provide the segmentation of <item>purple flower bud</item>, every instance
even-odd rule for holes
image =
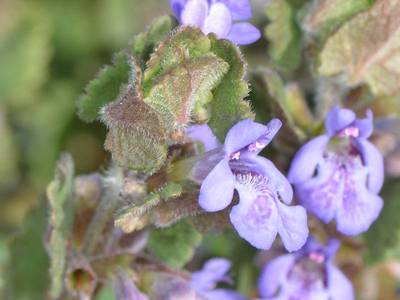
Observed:
[[[227,274],[231,267],[231,263],[227,260],[223,258],[214,258],[207,261],[201,270],[193,273],[189,280],[170,276],[157,281],[154,287],[154,293],[152,299],[159,300],[245,300],[245,297],[235,291],[227,289],[217,288],[217,284],[220,282],[231,283],[231,279]]]
[[[270,143],[282,124],[280,120],[274,119],[265,126],[247,119],[240,122],[231,128],[227,135],[223,146],[215,145],[216,151],[208,148],[210,157],[218,158],[217,162],[206,157],[197,164],[201,165],[202,174],[206,168],[205,163],[214,162],[212,169],[205,178],[201,178],[202,182],[200,190],[199,203],[202,208],[209,212],[219,211],[226,208],[232,201],[235,189],[239,193],[240,202],[233,207],[230,214],[230,220],[240,236],[255,247],[261,249],[269,249],[279,233],[287,251],[295,251],[302,247],[308,235],[307,218],[305,209],[300,206],[288,206],[292,201],[293,192],[290,184],[270,160],[258,155],[261,150]],[[215,139],[210,130],[205,131],[203,127],[196,127],[201,129],[203,133],[208,132],[202,136],[200,140],[206,145],[210,145]],[[199,136],[190,128],[190,134],[195,140],[199,140]]]
[[[313,238],[309,238],[308,242],[303,249],[293,254],[289,254],[278,257],[269,262],[264,268],[259,280],[259,290],[263,299],[286,300],[354,300],[354,295],[353,288],[351,282],[346,277],[333,263],[334,256],[339,246],[339,242],[331,239],[325,247],[316,242]]]
[[[138,290],[133,281],[133,278],[130,277],[127,272],[120,270],[116,275],[113,282],[113,289],[117,300],[148,300],[149,298]]]
[[[328,114],[325,122],[326,134],[313,139],[303,146],[294,157],[288,176],[290,182],[294,184],[297,196],[304,207],[326,223],[336,219],[337,229],[344,234],[355,235],[367,231],[373,221],[378,217],[383,205],[382,199],[377,195],[383,185],[384,175],[383,158],[379,151],[367,139],[373,132],[372,113],[368,110],[366,119],[357,119],[353,111],[335,107]]]
[[[248,22],[234,22],[237,21],[246,21],[252,17],[251,7],[248,0],[170,0],[170,4],[175,15],[182,25],[187,25],[199,27],[205,34],[214,33],[219,38],[224,38],[229,40],[238,45],[245,45],[250,44],[259,39],[261,35],[259,30]]]
[[[245,297],[234,291],[220,288],[216,288],[217,282],[230,282],[230,279],[227,274],[231,267],[231,263],[227,259],[221,258],[214,258],[207,261],[204,266],[202,270],[193,273],[191,279],[190,284],[192,288],[196,291],[199,296],[207,300],[245,300]]]

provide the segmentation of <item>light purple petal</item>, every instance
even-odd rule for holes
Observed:
[[[229,154],[239,151],[257,141],[261,139],[264,141],[265,146],[271,141],[282,125],[281,121],[277,119],[271,120],[266,126],[262,124],[254,122],[250,119],[246,119],[239,122],[230,129],[226,137],[224,145],[225,151]]]
[[[383,200],[378,196],[368,191],[365,186],[365,179],[362,178],[352,178],[353,182],[347,182],[343,194],[343,203],[339,206],[336,218],[337,228],[341,233],[352,236],[365,232],[376,219],[378,217],[383,206]],[[365,176],[365,175],[356,175],[359,176]]]
[[[384,181],[384,163],[383,156],[375,146],[367,140],[363,139],[357,139],[357,143],[358,149],[361,153],[363,161],[367,168],[368,172],[368,186],[369,190],[373,193],[379,193],[383,185]]]
[[[174,14],[178,20],[180,20],[181,14],[182,11],[187,1],[188,0],[169,0],[171,8],[172,8]]]
[[[204,148],[206,152],[214,149],[219,147],[220,145],[219,141],[213,133],[209,126],[206,124],[202,125],[193,125],[188,128],[187,133],[188,135],[193,141],[200,142],[204,145]]]
[[[359,129],[360,137],[365,138],[366,138],[370,137],[373,131],[373,114],[371,110],[367,110],[366,115],[367,115],[366,118],[362,119],[357,119],[354,124],[358,129]]]
[[[242,295],[234,291],[225,289],[216,289],[208,292],[207,292],[200,294],[206,298],[204,299],[211,300],[246,300],[246,298]]]
[[[203,32],[206,34],[211,33],[215,33],[218,38],[225,38],[230,31],[232,24],[232,19],[231,14],[229,10],[225,4],[219,2],[211,4],[208,15],[205,21],[203,28]]]
[[[223,159],[220,163],[219,162],[205,179],[202,184],[200,190],[199,201],[199,205],[205,210],[209,212],[213,212],[221,210],[225,208],[229,205],[232,200],[234,189],[234,178],[229,166],[227,159]]]
[[[328,262],[327,267],[327,283],[331,300],[354,300],[355,298],[352,284],[350,280],[338,269],[334,266]]]
[[[266,195],[258,195],[256,191],[249,189],[246,185],[237,184],[236,187],[239,193],[240,199],[239,204],[233,207],[230,214],[230,218],[231,222],[240,236],[256,248],[261,249],[269,249],[276,238],[278,227],[279,218],[277,208],[273,198]]]
[[[273,187],[274,191],[277,192],[280,198],[284,203],[289,204],[293,201],[293,190],[291,185],[284,175],[281,173],[271,161],[263,157],[259,156],[251,156],[243,158],[243,163],[248,165],[248,169],[263,175],[268,179]]]
[[[300,204],[304,206],[307,210],[315,215],[326,223],[329,223],[335,216],[338,208],[342,199],[344,186],[342,178],[335,176],[336,168],[337,167],[333,162],[321,160],[320,164],[318,167],[318,175],[304,182],[296,184],[295,187],[296,194],[300,201]]]
[[[189,25],[196,26],[202,28],[205,22],[208,12],[208,2],[205,0],[189,0],[186,4],[182,11],[181,16],[181,23],[184,25]]]
[[[258,40],[261,36],[261,34],[258,28],[251,24],[246,22],[242,22],[238,23],[233,24],[229,33],[227,36],[227,39],[234,43],[238,45],[247,45],[253,43]]]
[[[322,135],[315,138],[311,140],[303,146],[299,150],[292,161],[288,174],[288,178],[290,182],[294,184],[306,181],[312,177],[316,169],[317,165],[322,159],[325,149],[328,143],[330,138],[326,135]]]
[[[210,289],[214,287],[220,281],[226,281],[228,278],[226,274],[231,267],[231,263],[229,260],[222,258],[214,258],[209,260],[205,263],[203,268],[199,271],[193,273],[191,279],[191,286],[195,288],[198,291],[205,291]]]
[[[280,256],[268,262],[262,271],[258,283],[258,288],[261,296],[267,298],[274,296],[278,291],[282,282],[286,281],[289,272],[295,261],[295,256],[291,254]]]
[[[220,0],[220,2],[224,3],[229,9],[232,15],[233,20],[239,20],[237,21],[243,20],[247,20],[251,18],[252,16],[252,11],[251,6],[249,0]]]
[[[277,205],[280,218],[280,222],[278,228],[278,232],[286,249],[290,252],[298,250],[304,245],[307,239],[309,232],[307,222],[307,215],[305,209],[301,206],[288,206],[278,201]]]
[[[356,115],[355,114],[352,110],[346,109],[342,109],[338,107],[334,107],[327,115],[327,116],[325,120],[325,126],[327,134],[331,136],[335,135],[337,133],[353,123],[356,119]]]

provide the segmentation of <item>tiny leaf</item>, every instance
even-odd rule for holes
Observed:
[[[210,105],[211,116],[208,124],[219,139],[222,141],[230,128],[239,121],[246,118],[255,118],[248,102],[243,100],[249,93],[248,84],[244,78],[246,71],[246,64],[238,47],[226,40],[217,40],[215,36],[210,35],[211,43],[211,51],[219,57],[229,64],[229,70],[218,85],[213,91],[213,99]]]
[[[89,83],[85,89],[85,93],[79,99],[77,104],[79,117],[87,122],[93,122],[99,115],[100,109],[105,105],[117,99],[123,87],[127,84],[130,77],[130,72],[131,68],[129,63],[130,59],[128,54],[124,51],[118,53],[114,56],[112,65],[104,67],[98,74],[96,78]]]
[[[167,147],[165,143],[165,135],[162,124],[158,115],[154,110],[141,100],[137,85],[130,85],[120,100],[109,105],[103,110],[102,117],[103,121],[109,128],[105,144],[105,148],[111,152],[113,158],[119,165],[148,173],[152,173],[158,170],[165,161],[167,153]]]
[[[149,244],[148,246],[151,252],[159,259],[163,262],[173,267],[181,267],[189,261],[193,256],[195,247],[197,247],[200,243],[202,238],[201,234],[196,231],[191,224],[185,221],[182,221],[172,226],[164,229],[157,229],[151,232],[149,239]]]

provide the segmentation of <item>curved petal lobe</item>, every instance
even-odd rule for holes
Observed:
[[[357,139],[357,147],[361,153],[364,162],[368,170],[368,186],[369,190],[373,193],[379,193],[383,185],[384,181],[384,163],[383,156],[375,146],[367,140],[363,139]]]
[[[260,39],[261,35],[261,34],[258,28],[251,24],[246,22],[239,22],[241,23],[236,23],[232,25],[231,30],[228,35],[227,38],[228,39],[232,42],[238,45],[247,45],[252,43]]]
[[[182,11],[187,1],[188,0],[170,0],[169,2],[174,14],[178,20],[180,20],[181,14]]]
[[[242,185],[236,185],[240,198],[239,204],[233,207],[230,213],[230,218],[231,222],[240,236],[256,248],[261,249],[269,249],[276,238],[278,227],[279,218],[277,208],[272,198],[267,196],[262,196]]]
[[[353,123],[356,119],[356,115],[355,114],[352,110],[339,108],[340,107],[334,107],[327,115],[327,116],[325,120],[325,124],[326,132],[331,136],[335,135],[337,133]]]
[[[248,146],[252,144],[262,140],[262,146],[265,147],[272,139],[282,125],[281,121],[277,119],[273,119],[267,126],[255,122],[250,119],[246,119],[239,122],[230,129],[225,139],[224,147],[226,152],[230,154],[243,149]],[[264,148],[260,147],[259,152]],[[256,151],[253,152],[257,153]]]
[[[365,180],[359,178],[357,179],[353,179],[353,182],[348,182],[344,188],[342,204],[338,210],[336,219],[337,223],[337,229],[344,234],[352,236],[365,232],[376,219],[378,217],[383,206],[383,200],[378,196],[368,191],[365,186]]]
[[[330,263],[327,266],[327,276],[328,286],[330,297],[330,299],[335,300],[355,300],[352,284],[348,278],[338,269]]]
[[[326,135],[322,135],[311,140],[303,146],[300,149],[296,154],[293,160],[292,160],[288,175],[289,181],[294,184],[302,182],[310,179],[313,175],[319,162],[321,161],[326,147],[328,143],[330,138]]]
[[[307,221],[307,215],[305,209],[301,206],[288,206],[280,202],[277,203],[278,208],[278,212],[280,217],[280,222],[278,226],[278,232],[286,249],[291,252],[298,250],[304,245],[307,239],[309,233]]]
[[[184,25],[189,25],[196,26],[202,28],[206,19],[208,12],[208,5],[207,1],[203,0],[189,0],[186,4],[181,13],[181,23]]]
[[[220,163],[219,162],[205,179],[202,184],[200,190],[199,201],[199,205],[205,210],[209,212],[213,212],[221,210],[225,208],[229,205],[232,200],[234,189],[234,178],[229,166],[227,159],[223,159]]]
[[[258,286],[259,291],[261,296],[267,298],[274,296],[278,291],[282,283],[288,279],[286,277],[288,274],[295,261],[295,256],[291,254],[287,254],[276,258],[267,263],[262,272],[259,279]]]
[[[236,21],[245,20],[250,19],[252,16],[251,6],[249,0],[219,0],[223,3],[228,7],[232,15],[232,19]]]
[[[367,110],[366,115],[367,115],[366,118],[362,119],[358,119],[356,120],[354,125],[359,129],[360,137],[362,138],[366,138],[370,137],[373,131],[373,114],[371,110]]]
[[[211,33],[215,33],[218,38],[225,38],[231,30],[232,23],[232,19],[231,14],[228,8],[222,3],[216,3],[211,4],[208,16],[205,20],[203,28],[203,32],[206,34]]]
[[[206,152],[217,148],[221,145],[220,144],[218,140],[210,128],[207,124],[203,124],[205,125],[193,125],[188,128],[187,133],[189,136],[193,141],[197,141],[202,143]]]
[[[318,167],[318,174],[309,180],[295,185],[296,194],[300,201],[300,204],[304,206],[307,210],[315,215],[320,219],[326,223],[329,223],[336,215],[337,210],[342,200],[344,185],[343,180],[343,176],[337,172],[337,167],[335,163],[331,161],[322,161]]]

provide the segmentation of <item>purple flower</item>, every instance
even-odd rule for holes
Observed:
[[[226,137],[224,145],[220,146],[218,142],[207,125],[195,126],[189,129],[189,134],[193,139],[202,141],[205,146],[207,152],[194,169],[193,173],[195,178],[202,182],[200,190],[199,203],[202,208],[210,213],[225,209],[232,201],[235,189],[238,193],[240,200],[232,209],[230,213],[230,220],[240,236],[255,247],[261,249],[269,249],[279,232],[284,245],[288,251],[298,250],[305,242],[308,235],[307,218],[305,209],[300,206],[287,206],[292,202],[293,192],[290,184],[271,161],[258,155],[271,141],[282,125],[281,121],[277,119],[270,121],[266,126],[247,119],[238,123],[230,129]]]
[[[259,39],[261,35],[259,30],[248,22],[233,22],[236,21],[244,21],[250,19],[252,16],[251,8],[249,0],[170,0],[170,4],[175,15],[182,25],[188,25],[200,27],[204,34],[215,33],[218,38],[224,38],[229,40],[238,45],[245,45],[250,44]]]
[[[206,300],[245,300],[245,297],[234,291],[220,288],[216,288],[217,282],[225,282],[230,283],[230,278],[226,275],[231,267],[231,263],[227,259],[221,258],[214,258],[207,261],[204,266],[202,270],[193,273],[191,279],[190,283],[191,287],[195,290],[198,295],[202,297]]]
[[[379,214],[383,205],[382,199],[377,195],[383,185],[384,175],[383,158],[379,151],[367,139],[373,131],[373,122],[372,112],[368,110],[366,119],[357,119],[353,111],[335,107],[328,114],[325,122],[326,134],[316,137],[303,146],[296,155],[293,161],[288,175],[289,181],[295,185],[296,195],[304,207],[326,223],[336,219],[337,229],[344,234],[351,235],[356,235],[367,230]]]
[[[286,300],[354,300],[354,295],[352,285],[348,278],[333,264],[334,255],[339,247],[339,242],[331,239],[325,247],[316,242],[313,238],[309,238],[308,242],[303,249],[293,254],[289,254],[278,257],[269,262],[264,268],[259,280],[259,290],[263,299]]]

